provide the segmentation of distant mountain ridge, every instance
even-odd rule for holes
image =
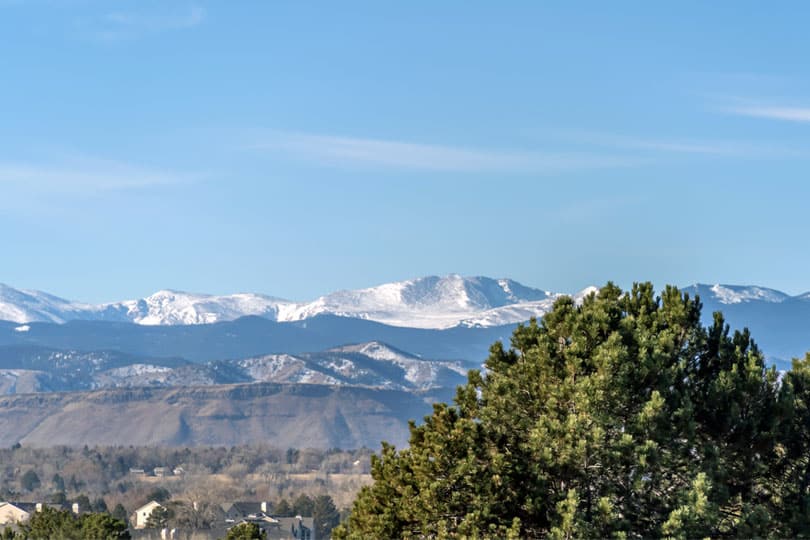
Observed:
[[[86,391],[107,388],[202,386],[253,383],[301,383],[340,386],[361,386],[408,391],[422,391],[455,386],[465,381],[466,369],[461,363],[423,359],[382,343],[376,341],[334,348],[320,352],[292,354],[268,354],[233,360],[220,360],[198,363],[172,358],[154,358],[111,351],[84,352],[53,349],[37,346],[0,346],[0,394]]]
[[[695,284],[681,289],[693,295],[698,295],[703,299],[725,305],[754,302],[780,303],[789,300],[810,301],[810,293],[792,296],[774,289],[757,286],[752,286],[717,284],[712,285],[704,284]]]
[[[454,387],[464,381],[466,369],[480,367],[494,341],[508,342],[516,324],[546,313],[561,294],[527,287],[510,280],[449,276],[423,278],[355,291],[341,291],[308,303],[296,303],[268,296],[248,294],[213,296],[161,291],[145,299],[100,305],[70,302],[48,294],[0,286],[0,444],[167,444],[171,445],[238,444],[269,440],[280,446],[346,447],[375,446],[380,439],[407,445],[407,421],[429,414],[431,402],[451,400]],[[695,284],[681,290],[702,300],[704,324],[710,324],[713,311],[722,311],[733,330],[748,327],[771,363],[787,370],[790,358],[804,355],[810,348],[810,294],[792,296],[773,289],[753,286]],[[596,289],[588,288],[573,296],[577,302]]]
[[[119,351],[138,356],[183,358],[196,363],[274,354],[297,354],[340,347],[348,344],[378,341],[423,358],[466,361],[468,367],[479,366],[486,357],[490,346],[495,340],[508,340],[515,325],[482,328],[461,326],[440,330],[390,326],[368,320],[330,315],[318,315],[306,320],[280,323],[264,318],[253,316],[213,324],[152,326],[118,322],[94,321],[70,321],[63,324],[34,322],[21,325],[0,320],[0,346],[37,346],[53,349],[83,351]]]
[[[364,319],[395,326],[440,329],[459,325],[472,326],[497,326],[525,321],[534,316],[543,316],[561,294],[528,287],[513,280],[451,275],[443,277],[432,276],[381,285],[364,289],[334,292],[310,302],[294,302],[261,294],[247,293],[219,296],[168,290],[159,291],[145,298],[96,305],[66,300],[41,291],[21,290],[0,284],[0,319],[18,323],[45,322],[61,323],[78,320],[128,322],[144,325],[181,325],[204,324],[233,320],[252,315],[280,322],[305,320],[323,314]]]
[[[66,300],[40,291],[14,289],[8,285],[0,284],[0,319],[18,323],[41,322],[63,323],[76,320],[119,322],[129,322],[145,325],[177,325],[206,324],[236,319],[250,314],[276,320],[280,305],[290,305],[288,301],[257,294],[238,294],[218,296],[162,290],[142,299],[100,304],[91,304]]]
[[[68,301],[44,292],[20,290],[0,284],[0,344],[34,344],[48,347],[87,350],[113,349],[135,354],[184,357],[195,362],[270,354],[321,350],[345,344],[377,340],[428,358],[459,360],[478,365],[485,358],[488,345],[496,339],[508,339],[514,325],[545,314],[562,294],[526,286],[513,280],[482,277],[463,277],[456,274],[442,277],[431,276],[351,291],[339,291],[308,302],[294,302],[264,295],[248,293],[218,296],[164,290],[143,299],[96,305]],[[749,327],[769,357],[785,362],[810,350],[810,292],[793,296],[771,288],[756,286],[694,284],[681,289],[703,300],[705,322],[709,322],[713,311],[722,310],[733,328]],[[590,286],[572,296],[578,301],[597,288]],[[187,330],[170,331],[177,326]],[[241,336],[238,342],[228,336]],[[10,333],[8,324],[16,325]]]

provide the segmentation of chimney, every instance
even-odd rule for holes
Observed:
[[[79,503],[73,503],[72,506],[72,512],[77,515],[80,513]]]
[[[262,501],[260,507],[261,507],[261,511],[266,514],[268,513],[268,506],[266,501]]]

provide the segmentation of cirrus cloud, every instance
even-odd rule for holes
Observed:
[[[810,107],[769,106],[755,105],[757,106],[741,106],[728,108],[727,111],[733,114],[743,116],[795,122],[810,122]]]
[[[444,172],[493,172],[552,173],[575,170],[626,167],[638,164],[639,160],[625,156],[600,153],[497,150],[408,142],[382,139],[294,133],[277,133],[256,144],[251,145],[252,149],[272,152],[329,165],[353,165],[400,169],[414,169]]]
[[[140,188],[193,181],[196,176],[171,171],[144,167],[111,160],[81,157],[56,162],[40,163],[13,161],[0,161],[0,186],[13,186],[31,191],[46,191],[56,193],[80,193]]]

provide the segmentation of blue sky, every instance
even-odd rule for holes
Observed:
[[[661,2],[217,2],[0,0],[0,226],[3,236],[0,282],[94,302],[141,296],[162,288],[221,293],[251,290],[295,299],[429,274],[506,275],[532,286],[567,292],[612,279],[625,286],[638,279],[683,285],[699,281],[765,285],[796,293],[810,289],[810,182],[810,77],[807,3]]]

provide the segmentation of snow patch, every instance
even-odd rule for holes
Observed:
[[[753,286],[738,286],[715,284],[710,289],[713,294],[721,304],[737,304],[745,302],[758,301],[762,301],[772,303],[780,303],[786,300],[789,296],[779,291],[771,289]]]

